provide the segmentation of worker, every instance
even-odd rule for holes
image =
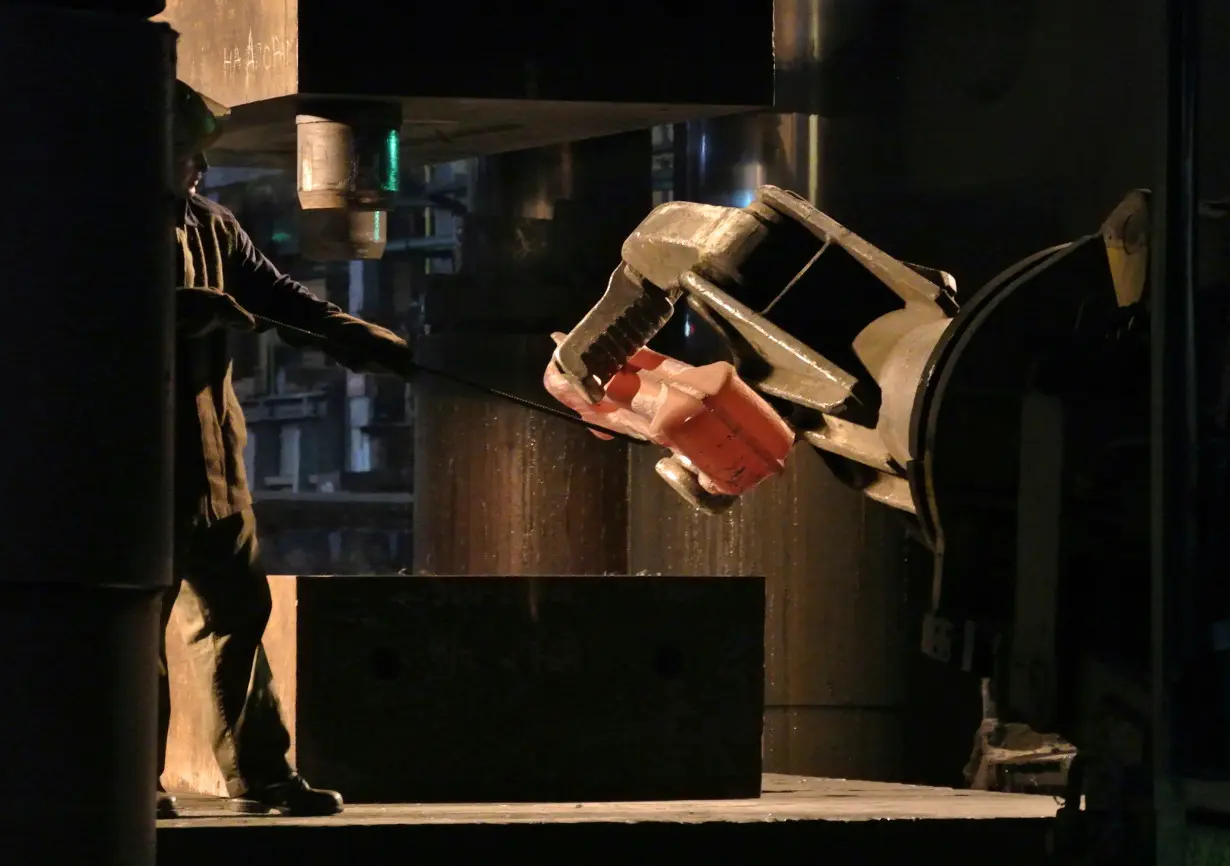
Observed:
[[[349,315],[282,273],[258,250],[232,213],[196,192],[208,166],[203,153],[219,137],[226,110],[179,81],[174,90],[173,178],[177,194],[175,239],[177,253],[174,534],[174,584],[163,601],[157,810],[160,817],[174,817],[177,802],[162,786],[170,712],[165,633],[172,606],[178,603],[187,651],[185,677],[209,704],[207,737],[223,775],[232,807],[240,811],[320,816],[338,813],[344,808],[340,793],[312,788],[288,762],[289,738],[261,642],[271,610],[271,592],[260,562],[256,526],[242,453],[246,437],[243,413],[233,388],[227,329],[264,330],[269,320],[319,336],[318,347],[352,370],[409,372],[413,367],[410,346],[393,332]],[[281,334],[285,342],[301,348],[311,340],[289,329]]]

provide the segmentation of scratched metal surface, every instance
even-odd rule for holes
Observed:
[[[295,2],[241,2],[237,0],[221,0],[206,3],[199,0],[168,0],[165,12],[155,20],[169,22],[180,34],[178,49],[179,76],[224,105],[233,106],[295,94],[299,85],[299,4]]]
[[[907,776],[909,673],[914,648],[909,640],[911,617],[908,607],[904,531],[899,517],[839,483],[811,447],[798,447],[792,455],[784,477],[764,483],[722,517],[695,514],[652,472],[656,455],[634,449],[630,459],[629,510],[629,566],[634,571],[692,574],[759,574],[766,578],[766,704],[764,742],[765,771],[895,781]],[[690,123],[676,174],[676,198],[726,205],[743,204],[756,185],[773,182],[811,196],[850,186],[807,158],[830,147],[828,119],[812,125],[799,115],[761,114]],[[784,87],[806,73],[808,88],[816,85],[815,69],[840,42],[863,31],[866,15],[851,13],[848,5],[786,1],[776,4],[776,45]],[[859,130],[858,169],[870,165],[876,138]]]
[[[919,647],[920,620],[928,599],[932,557],[906,538],[901,517],[837,483],[816,453],[798,447],[783,478],[762,485],[726,516],[712,519],[690,513],[652,472],[653,454],[633,453],[630,482],[630,566],[633,570],[763,574],[767,582],[767,704],[764,746],[767,771],[956,785],[978,721],[977,683],[922,657]],[[794,190],[895,255],[907,254],[887,241],[900,234],[913,240],[921,232],[916,208],[901,207],[912,151],[902,146],[904,125],[912,118],[901,99],[905,84],[891,70],[905,29],[892,3],[857,4],[780,0],[776,4],[777,102],[781,112],[688,123],[676,170],[675,198],[718,204],[744,204],[757,184],[772,183]],[[916,242],[916,258],[946,268],[944,256],[927,258],[949,229],[937,225]],[[820,319],[839,293],[817,298],[813,314]],[[884,189],[893,196],[884,207]]]
[[[835,480],[813,450],[797,448],[784,477],[760,486],[724,516],[712,517],[694,512],[652,472],[658,454],[633,448],[630,464],[629,568],[634,572],[763,575],[767,580],[765,771],[886,780],[902,777],[906,690],[905,599],[903,535],[898,516],[867,501]]]
[[[415,506],[414,571],[443,574],[496,574],[525,575],[626,573],[627,458],[624,445],[600,441],[583,428],[425,376],[416,384]],[[546,337],[450,334],[424,338],[418,352],[423,362],[547,403],[549,399],[539,383],[508,371],[544,370],[552,344]]]
[[[292,167],[296,146],[294,117],[300,106],[299,96],[374,98],[401,102],[404,115],[401,143],[404,157],[428,164],[592,138],[772,104],[773,97],[772,6],[769,0],[723,0],[664,10],[659,2],[622,3],[621,13],[596,26],[586,17],[560,17],[553,2],[524,2],[496,28],[473,27],[458,23],[482,19],[490,4],[472,0],[441,4],[371,2],[339,3],[328,0],[167,0],[165,13],[157,18],[180,31],[178,75],[190,84],[236,110],[213,161],[217,164]],[[678,46],[697,41],[740,46],[717,63],[677,63]]]
[[[1023,819],[1045,820],[1053,817],[1057,805],[1048,797],[770,774],[763,776],[763,795],[757,800],[609,803],[423,804],[352,805],[340,816],[322,819],[272,819],[266,816],[238,816],[213,799],[189,795],[179,799],[183,818],[160,822],[161,828],[223,827],[255,826],[277,820],[280,826],[323,826],[345,824],[499,824],[503,823],[672,822],[689,823],[710,822],[853,821],[864,822]]]

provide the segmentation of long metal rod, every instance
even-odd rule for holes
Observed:
[[[536,412],[552,416],[572,424],[577,425],[632,444],[643,445],[649,444],[647,440],[639,439],[593,423],[559,409],[554,408],[484,384],[480,384],[448,372],[421,365],[416,363],[413,373],[422,373],[446,380],[460,386],[511,402]],[[251,314],[257,322],[278,329],[301,335],[325,346],[328,342],[325,337],[310,331],[292,326],[267,317]]]
[[[1195,364],[1194,261],[1194,225],[1196,210],[1196,108],[1198,63],[1196,25],[1198,5],[1194,0],[1169,0],[1164,4],[1166,17],[1164,138],[1160,183],[1155,193],[1157,219],[1152,246],[1154,251],[1152,298],[1152,547],[1153,761],[1156,863],[1176,864],[1184,861],[1185,818],[1182,797],[1182,759],[1176,747],[1182,740],[1184,718],[1175,716],[1174,688],[1196,647],[1199,631],[1193,623],[1197,557],[1198,432]]]

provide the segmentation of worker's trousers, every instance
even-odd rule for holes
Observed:
[[[170,689],[166,651],[166,631],[172,608],[178,604],[178,620],[183,624],[186,664],[172,673],[179,687],[199,694],[200,715],[193,721],[203,727],[231,796],[240,797],[252,789],[285,781],[293,773],[287,759],[290,739],[276,695],[271,688],[272,676],[261,642],[271,611],[271,596],[266,574],[260,564],[255,517],[250,508],[241,513],[178,533],[175,544],[175,582],[163,601],[160,658],[159,748],[158,761],[159,778],[164,770],[170,714]]]

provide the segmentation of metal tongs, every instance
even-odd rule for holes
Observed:
[[[496,397],[534,411],[552,416],[572,424],[599,432],[606,436],[637,444],[647,444],[645,440],[639,439],[584,420],[561,409],[539,403],[502,390],[469,380],[451,373],[415,363],[411,369],[389,371],[407,380],[411,380],[416,374],[427,374],[480,393]],[[322,335],[263,316],[249,313],[259,323],[302,336],[325,347],[329,341]]]

